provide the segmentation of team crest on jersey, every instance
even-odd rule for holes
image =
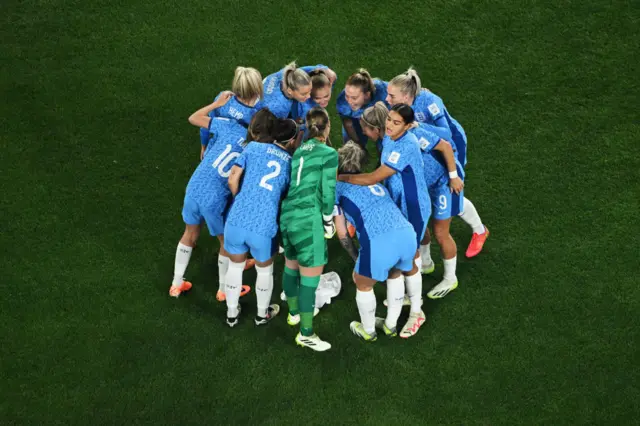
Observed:
[[[400,153],[395,151],[389,155],[388,162],[393,164],[397,164],[399,160],[400,156]]]
[[[418,111],[415,115],[417,121],[425,121],[425,115],[423,113],[419,112]]]
[[[433,103],[428,106],[428,108],[429,112],[433,115],[436,115],[440,113],[440,110],[436,103]]]

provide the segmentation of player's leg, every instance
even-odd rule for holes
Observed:
[[[420,256],[417,247],[423,235],[418,239],[413,240],[415,245],[411,246],[409,241],[400,247],[405,248],[406,252],[403,257],[404,260],[399,264],[398,269],[402,270],[405,280],[406,292],[410,302],[410,313],[409,318],[400,333],[400,337],[407,338],[414,335],[425,321],[426,317],[422,309],[422,276],[420,272]],[[409,265],[408,259],[411,257],[411,249],[415,252],[413,265]]]
[[[457,250],[457,246],[450,233],[450,228],[451,218],[442,220],[434,220],[434,233],[441,249],[444,266],[444,273],[443,280],[428,292],[428,297],[432,299],[442,298],[458,286],[458,280],[456,276]]]
[[[458,214],[464,194],[452,194],[447,185],[442,185],[437,189],[432,198],[434,201],[434,210],[433,221],[434,233],[440,246],[444,265],[444,276],[442,281],[428,292],[428,297],[433,299],[443,297],[449,292],[457,287],[458,283],[456,275],[457,246],[450,233],[450,228],[451,218]]]
[[[360,248],[353,274],[353,278],[357,288],[356,295],[356,302],[360,316],[361,322],[353,321],[350,325],[351,331],[357,336],[366,341],[374,341],[378,338],[375,329],[376,322],[375,313],[377,303],[373,287],[376,282],[385,280],[396,261],[393,255],[393,247],[385,246],[388,242],[388,234],[381,235],[372,239],[367,239],[364,233],[360,242]]]
[[[357,336],[366,341],[371,342],[377,340],[377,334],[375,330],[376,320],[375,314],[377,302],[373,288],[377,280],[361,275],[354,271],[353,278],[357,288],[356,293],[356,302],[360,316],[360,322],[355,321],[351,322],[350,327],[351,331]]]
[[[256,325],[262,325],[266,324],[279,314],[280,308],[279,304],[270,304],[273,291],[273,260],[278,250],[277,238],[272,239],[255,235],[250,235],[248,241],[251,254],[256,261],[256,271],[257,275],[255,288],[257,304],[257,314],[254,320]]]
[[[299,324],[300,320],[298,298],[299,300],[300,275],[295,248],[289,237],[288,231],[286,227],[286,221],[281,220],[281,224],[280,229],[281,233],[282,245],[284,251],[285,263],[282,286],[285,293],[289,311],[287,319],[288,324],[293,326]]]
[[[313,321],[315,306],[315,293],[320,281],[320,276],[328,259],[327,250],[324,234],[324,229],[320,220],[310,220],[311,227],[300,227],[306,230],[289,234],[292,239],[297,252],[301,278],[300,279],[299,301],[300,317],[300,332],[296,338],[296,342],[300,345],[309,347],[317,351],[324,351],[330,349],[331,345],[318,337],[313,331]]]
[[[231,327],[237,325],[240,311],[239,300],[242,289],[242,278],[248,251],[248,246],[246,245],[247,233],[244,229],[238,227],[232,226],[227,223],[224,230],[223,247],[229,258],[229,265],[225,280],[225,296],[227,307],[227,324]]]
[[[465,197],[463,199],[463,207],[462,211],[458,216],[468,224],[472,229],[473,235],[470,243],[466,251],[466,257],[470,258],[479,254],[482,250],[485,242],[489,235],[489,231],[484,225],[473,203]]]
[[[187,224],[183,235],[178,244],[175,257],[174,268],[174,275],[169,293],[173,297],[178,297],[182,292],[187,291],[192,287],[191,283],[184,280],[184,275],[190,259],[192,251],[195,246],[197,240],[200,232],[200,225],[189,225]]]
[[[430,247],[431,249],[431,237],[428,227],[425,232],[424,236],[420,244],[419,252],[422,265],[421,268],[421,274],[431,274],[435,269],[435,264],[431,256]]]
[[[184,291],[188,291],[193,285],[189,282],[184,280],[184,274],[188,265],[192,252],[200,233],[200,224],[203,218],[197,201],[187,194],[184,200],[182,214],[186,227],[177,247],[174,265],[174,274],[171,286],[169,292],[170,296],[177,297]]]

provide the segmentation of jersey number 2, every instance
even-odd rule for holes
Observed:
[[[273,186],[267,182],[271,179],[275,178],[280,174],[281,168],[280,164],[276,161],[270,161],[267,163],[267,167],[276,169],[273,172],[266,174],[261,180],[259,185],[264,188],[270,191],[273,191]]]

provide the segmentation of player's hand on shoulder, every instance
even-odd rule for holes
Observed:
[[[454,191],[457,195],[458,194],[463,190],[464,186],[464,182],[458,177],[457,177],[450,180],[450,186],[449,184],[452,194]]]
[[[234,93],[230,91],[225,91],[221,92],[218,98],[214,103],[216,106],[216,108],[223,106],[234,96]]]

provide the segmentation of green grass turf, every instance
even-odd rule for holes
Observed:
[[[362,1],[287,2],[211,1],[6,1],[0,6],[2,46],[0,65],[1,215],[0,424],[493,424],[628,424],[637,422],[640,375],[638,318],[639,122],[640,7],[638,1],[560,1],[525,0],[377,3]],[[256,66],[267,76],[294,58],[301,64],[325,63],[338,72],[340,85],[360,65],[386,80],[415,64],[426,86],[441,96],[468,133],[470,149],[466,192],[493,233],[483,253],[472,261],[459,256],[459,289],[439,302],[426,301],[428,322],[415,338],[362,343],[350,334],[347,324],[358,317],[349,277],[351,266],[336,241],[331,241],[329,269],[343,276],[344,292],[316,320],[317,331],[335,347],[322,355],[293,345],[294,332],[282,319],[257,330],[246,315],[241,326],[230,330],[223,322],[225,307],[215,301],[217,243],[205,236],[194,253],[186,276],[195,283],[192,292],[176,301],[167,297],[175,248],[183,229],[180,213],[185,185],[199,158],[198,131],[187,124],[187,115],[229,87],[235,65]],[[470,237],[470,230],[458,219],[452,229],[462,254]],[[441,262],[433,277],[424,278],[425,292],[442,274]],[[242,303],[252,313],[254,294]],[[282,260],[276,264],[276,283],[280,283]],[[383,287],[377,291],[382,314]],[[250,284],[255,272],[244,274]]]

